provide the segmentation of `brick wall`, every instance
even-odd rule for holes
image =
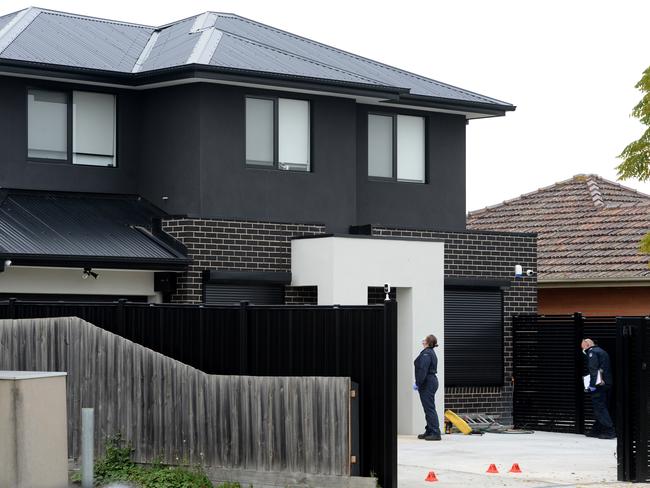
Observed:
[[[445,240],[445,277],[456,278],[509,279],[512,285],[503,292],[504,320],[504,387],[446,387],[445,392],[445,406],[457,412],[466,414],[481,413],[499,417],[501,423],[508,424],[512,422],[512,315],[516,313],[535,313],[537,309],[537,292],[536,277],[513,278],[515,265],[520,264],[525,269],[537,269],[537,255],[536,238],[530,235],[472,231],[462,232],[442,232],[372,227],[372,235],[377,236]]]
[[[318,301],[317,288],[316,286],[285,286],[285,303],[288,305],[317,305]]]
[[[299,236],[317,235],[325,232],[324,225],[275,223],[252,221],[235,221],[215,219],[165,219],[162,224],[163,230],[184,244],[188,250],[188,254],[194,261],[187,272],[178,277],[176,293],[172,297],[172,303],[200,303],[202,299],[202,270],[290,271],[291,238]],[[288,294],[293,301],[294,294],[288,286]],[[301,292],[296,295],[296,300],[307,295]]]

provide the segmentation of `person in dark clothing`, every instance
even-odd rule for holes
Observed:
[[[438,388],[437,369],[438,360],[434,348],[438,346],[436,337],[433,335],[429,335],[422,341],[423,349],[414,362],[415,372],[415,383],[414,388],[419,392],[420,398],[425,414],[426,423],[425,432],[417,437],[430,441],[437,441],[441,440],[441,434],[439,426],[439,421],[435,405],[435,394]]]
[[[583,353],[587,356],[587,360],[590,379],[588,387],[586,389],[590,394],[595,420],[595,422],[590,432],[585,435],[590,437],[597,437],[603,439],[612,439],[616,437],[614,425],[608,410],[613,382],[613,378],[610,360],[608,353],[598,346],[589,338],[582,340],[581,346]]]

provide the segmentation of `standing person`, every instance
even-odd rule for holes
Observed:
[[[593,340],[587,338],[582,341],[581,346],[583,352],[587,357],[590,380],[586,390],[590,392],[594,415],[596,420],[590,432],[585,435],[590,437],[597,437],[603,439],[612,439],[616,437],[614,425],[608,410],[613,382],[613,378],[609,356],[607,352],[595,344]]]
[[[423,350],[414,361],[415,371],[415,383],[414,387],[419,393],[422,405],[425,413],[426,424],[425,433],[418,435],[418,438],[430,441],[437,441],[441,440],[441,434],[439,426],[439,421],[435,406],[435,394],[438,388],[437,369],[438,360],[434,348],[438,347],[437,338],[433,335],[428,335],[422,342]]]

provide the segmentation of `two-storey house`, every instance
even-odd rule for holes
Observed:
[[[322,44],[234,15],[209,12],[157,28],[34,8],[0,16],[0,265],[0,294],[5,298],[86,300],[117,299],[219,304],[246,300],[256,303],[364,303],[382,301],[385,282],[397,290],[399,305],[399,364],[400,432],[420,432],[423,414],[412,390],[412,362],[423,336],[433,332],[440,338],[440,376],[449,408],[510,416],[510,313],[535,311],[534,277],[513,281],[514,264],[535,265],[535,236],[465,230],[465,130],[471,120],[505,115],[515,106]]]

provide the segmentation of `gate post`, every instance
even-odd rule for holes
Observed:
[[[584,360],[579,350],[579,346],[584,338],[584,316],[579,312],[573,313],[574,341],[574,346],[576,351],[575,356],[575,395],[574,399],[575,403],[575,433],[580,434],[584,434],[584,388],[582,376]]]
[[[646,317],[641,320],[637,344],[638,350],[638,376],[639,396],[638,413],[635,417],[638,422],[638,433],[636,458],[637,464],[635,481],[646,481],[648,478],[649,467],[648,454],[648,431],[647,427],[648,417],[647,405],[648,403],[647,396],[648,392],[647,383],[647,335],[650,324],[650,318]]]
[[[397,371],[397,304],[394,300],[384,301],[384,322],[383,327],[384,331],[385,385],[386,402],[384,409],[384,424],[382,428],[388,433],[385,437],[384,464],[384,486],[397,487]]]
[[[617,481],[630,481],[631,477],[631,446],[632,442],[631,435],[629,410],[630,406],[627,400],[629,396],[629,376],[628,341],[631,334],[631,327],[625,324],[621,318],[617,319],[616,354],[617,363],[615,368],[616,374],[617,396],[616,394],[617,416],[616,422],[617,440]]]
[[[241,301],[239,311],[239,346],[240,352],[239,357],[240,361],[238,374],[243,375],[247,375],[251,374],[248,359],[248,315],[248,311],[249,301]]]

